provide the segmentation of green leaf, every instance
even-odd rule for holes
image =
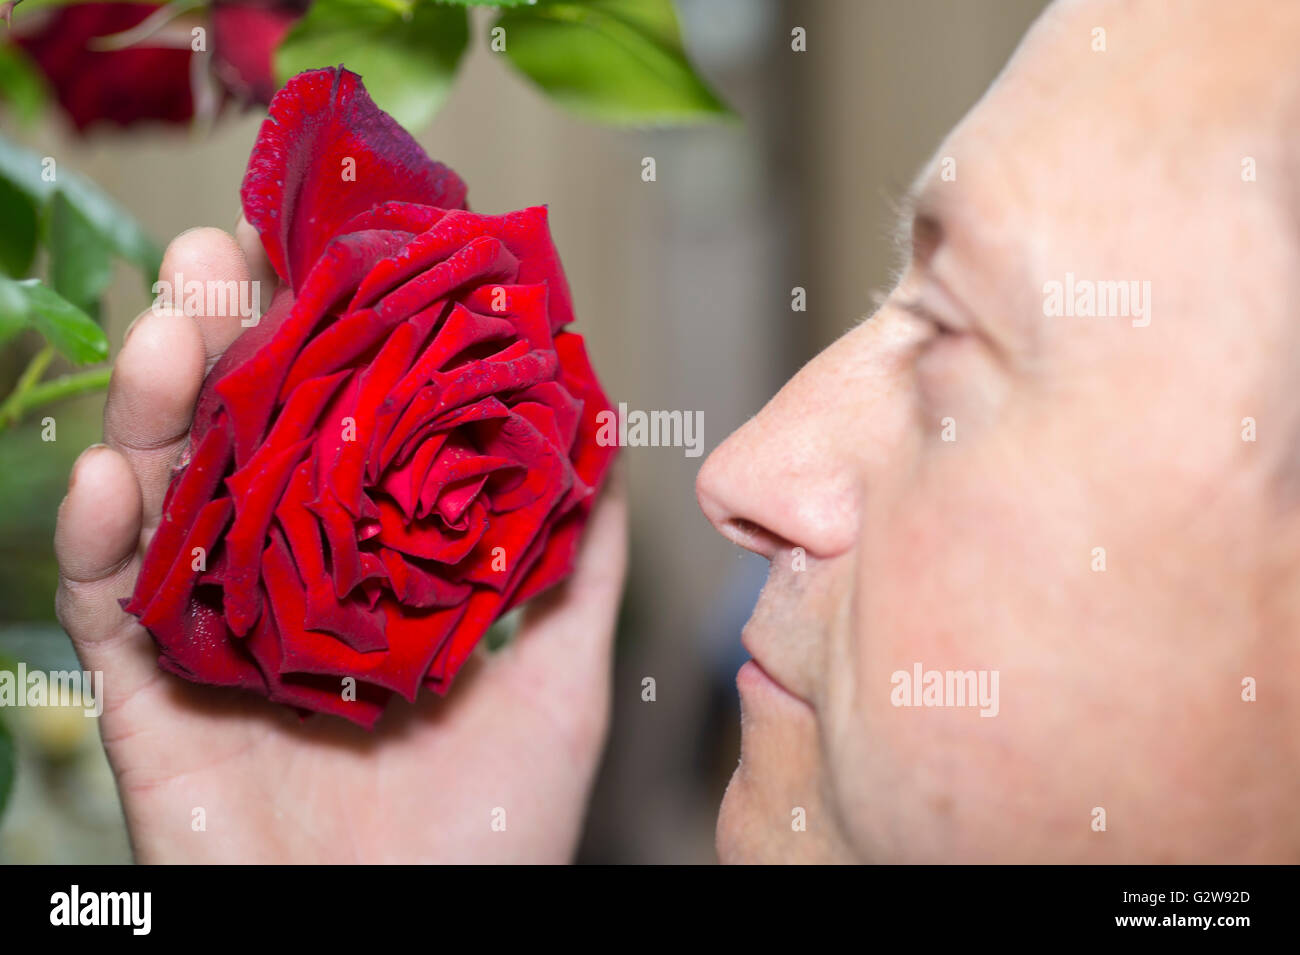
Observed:
[[[10,104],[22,123],[32,123],[39,115],[47,99],[44,81],[30,58],[18,47],[12,44],[0,44],[0,99]]]
[[[623,21],[650,37],[663,47],[683,52],[679,23],[671,0],[577,0],[577,5],[601,9],[603,13]]]
[[[109,348],[106,335],[89,315],[34,278],[21,284],[28,285],[31,322],[62,355],[77,364],[91,364],[105,360],[108,356]]]
[[[36,279],[17,281],[0,277],[0,329],[13,326],[16,319],[36,329],[65,357],[77,364],[93,364],[108,357],[108,341],[102,329],[82,310]]]
[[[139,266],[151,287],[161,265],[162,251],[148,236],[135,219],[91,181],[63,167],[52,157],[42,157],[9,141],[0,135],[0,176],[26,195],[39,207],[43,207],[60,191],[103,238],[114,252]]]
[[[134,218],[90,181],[72,173],[60,172],[60,191],[117,254],[138,266],[144,274],[147,286],[152,287],[161,266],[163,253]]]
[[[17,284],[0,278],[0,346],[30,326],[26,316],[27,308],[23,295]]]
[[[3,722],[0,722],[0,815],[4,811],[12,791],[16,765],[16,755],[12,737]]]
[[[514,639],[519,629],[523,613],[523,608],[516,608],[494,622],[484,636],[484,642],[489,652],[496,653],[505,647]]]
[[[86,0],[20,0],[19,6],[15,8],[14,17],[16,23],[19,13],[29,13],[37,9],[73,5],[86,2]],[[123,0],[123,2],[142,3],[152,3],[156,4],[157,0]]]
[[[450,89],[457,68],[468,41],[468,18],[465,8],[421,0],[405,16],[400,10],[368,0],[317,0],[295,26],[275,53],[276,74],[282,83],[303,70],[341,65],[359,74],[375,103],[408,129],[416,130],[431,121]]]
[[[37,226],[37,213],[36,206],[29,197],[6,180],[0,178],[0,263],[0,273],[17,278],[25,276],[31,267],[36,252]]]
[[[112,262],[107,243],[79,207],[69,201],[64,193],[58,192],[53,197],[47,210],[46,227],[46,244],[50,253],[50,280],[54,290],[74,305],[90,313],[97,311],[99,299],[112,277]]]
[[[505,52],[511,63],[562,105],[588,117],[608,124],[655,125],[707,122],[735,115],[694,71],[685,54],[675,13],[669,0],[570,0],[505,10],[496,24],[505,28]]]

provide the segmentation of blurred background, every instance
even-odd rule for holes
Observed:
[[[761,407],[800,366],[869,311],[871,290],[887,285],[893,267],[893,203],[949,129],[980,97],[1042,6],[1042,0],[676,0],[685,44],[695,67],[739,114],[742,122],[643,132],[597,126],[560,110],[490,52],[481,18],[450,98],[419,141],[468,180],[472,209],[496,213],[544,202],[571,283],[578,322],[612,400],[636,409],[703,411],[705,455]],[[745,658],[738,635],[764,581],[766,564],[727,545],[698,514],[692,484],[704,457],[687,458],[681,448],[628,448],[623,453],[632,492],[632,561],[616,656],[613,725],[579,857],[582,862],[712,862],[716,811],[740,750],[734,674]],[[193,225],[234,228],[241,177],[262,116],[257,110],[223,117],[201,135],[183,127],[102,128],[80,137],[56,114],[24,127],[0,110],[5,136],[94,179],[162,241]],[[102,395],[57,405],[57,441],[41,441],[39,416],[0,436],[0,657],[45,669],[76,669],[75,659],[52,614],[55,573],[50,537],[70,466],[81,449],[99,438]],[[121,815],[95,726],[77,710],[38,708],[4,712],[19,760],[13,793],[0,825],[0,862],[129,862]],[[127,323],[148,304],[138,274],[119,264],[103,318],[115,353]],[[34,347],[0,356],[0,394],[10,389]],[[656,702],[641,701],[643,678],[657,681]],[[656,181],[642,181],[643,158],[655,157]],[[791,50],[792,29],[806,30],[806,51]],[[806,311],[791,310],[794,288],[806,290]]]

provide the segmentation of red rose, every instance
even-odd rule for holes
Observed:
[[[211,66],[217,100],[268,103],[276,88],[273,72],[273,52],[309,4],[309,0],[216,0],[204,20],[197,14],[180,17],[164,24],[124,49],[95,50],[93,41],[137,28],[164,7],[145,3],[86,3],[31,13],[31,20],[20,18],[15,41],[31,57],[50,84],[60,104],[79,131],[101,120],[127,126],[147,119],[181,124],[190,120],[195,112],[194,82],[204,74],[195,74],[191,30],[204,24],[210,31]]]
[[[268,104],[279,86],[273,73],[274,52],[292,27],[310,5],[310,0],[214,0],[210,13],[212,37],[213,73],[223,89],[240,102]]]
[[[178,123],[187,122],[193,114],[189,69],[191,49],[145,44],[118,51],[93,51],[88,45],[96,38],[120,33],[135,27],[162,7],[132,3],[92,3],[67,6],[51,12],[34,30],[21,31],[15,39],[39,67],[71,121],[80,131],[100,119],[122,125],[150,119]]]
[[[573,317],[567,284],[541,206],[497,217],[465,211],[465,185],[454,172],[435,162],[369,98],[355,73],[335,68],[302,73],[276,95],[251,156],[242,191],[244,209],[285,286],[257,326],[247,329],[209,373],[198,400],[186,464],[173,478],[132,599],[124,604],[153,633],[164,668],[195,682],[245,687],[304,710],[331,712],[371,727],[393,692],[413,700],[421,685],[443,693],[479,639],[501,614],[561,580],[571,570],[583,525],[615,449],[596,442],[596,416],[609,408],[577,335],[563,330]],[[347,676],[358,681],[355,703],[342,693]],[[341,175],[354,162],[355,181]]]

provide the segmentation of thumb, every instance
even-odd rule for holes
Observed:
[[[55,602],[58,619],[69,635],[84,668],[104,672],[104,709],[115,707],[156,676],[155,652],[146,633],[118,604],[118,599],[130,595],[139,566],[138,547],[141,528],[142,502],[140,488],[126,459],[105,445],[93,445],[82,453],[73,467],[68,493],[60,506],[54,541],[60,576]]]

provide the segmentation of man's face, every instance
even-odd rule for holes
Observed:
[[[1201,2],[1177,5],[1067,4],[1047,11],[992,89],[941,146],[918,185],[909,264],[886,305],[813,361],[707,461],[698,481],[702,508],[725,535],[771,558],[770,578],[743,636],[757,662],[741,670],[742,758],[722,806],[717,839],[722,860],[1003,861],[1294,861],[1300,851],[1300,704],[1295,457],[1300,453],[1300,403],[1293,394],[1300,357],[1300,185],[1300,7]]]

